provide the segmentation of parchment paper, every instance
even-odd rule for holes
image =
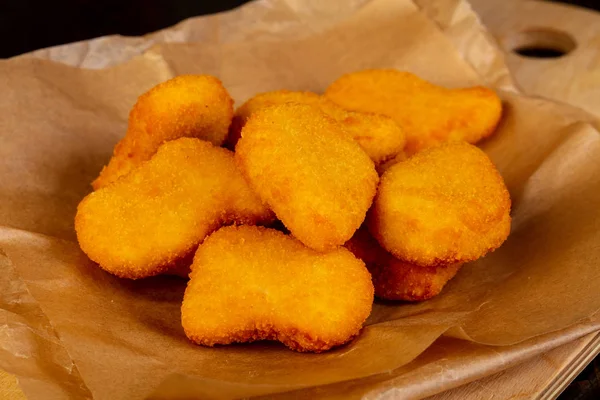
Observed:
[[[174,29],[145,38],[109,38],[48,51],[51,56],[69,54],[71,66],[26,55],[0,63],[0,225],[0,286],[1,343],[0,367],[18,376],[25,393],[34,398],[95,398],[99,399],[174,398],[223,398],[271,395],[339,398],[401,396],[411,399],[433,394],[511,365],[600,328],[600,319],[594,315],[600,307],[600,217],[600,139],[594,119],[578,109],[516,94],[493,45],[474,42],[467,55],[456,48],[456,37],[442,33],[444,18],[429,20],[430,7],[421,0],[421,9],[408,0],[320,1],[287,1],[257,2],[225,14],[186,21]],[[208,73],[220,77],[238,104],[257,92],[280,88],[321,91],[342,73],[369,67],[391,67],[411,71],[436,83],[454,87],[497,82],[506,107],[498,133],[482,145],[502,172],[513,198],[513,232],[504,246],[484,259],[465,266],[439,297],[420,304],[378,302],[361,336],[348,346],[320,355],[296,354],[275,343],[261,343],[208,349],[189,344],[180,326],[179,309],[185,281],[175,278],[160,277],[131,283],[108,275],[87,260],[74,241],[73,222],[75,207],[125,131],[127,113],[138,95],[159,82],[180,73]],[[484,34],[474,19],[465,31],[480,29],[472,37]],[[105,64],[92,63],[104,54]]]

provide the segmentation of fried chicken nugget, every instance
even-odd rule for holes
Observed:
[[[362,223],[374,196],[379,179],[373,163],[362,149],[344,133],[339,123],[326,115],[315,106],[290,103],[264,108],[254,113],[243,128],[242,137],[236,147],[235,157],[245,177],[255,191],[297,239],[313,249],[324,251],[345,243]]]
[[[228,147],[233,149],[241,136],[241,131],[250,116],[256,111],[272,105],[282,104],[290,102],[311,105],[318,107],[326,114],[342,124],[348,135],[356,141],[376,164],[380,164],[402,152],[406,142],[405,134],[399,126],[391,118],[381,115],[367,113],[348,111],[334,103],[325,97],[311,92],[305,92],[281,90],[259,94],[250,99],[237,109],[233,118],[228,139]]]
[[[429,149],[390,167],[382,176],[377,196],[367,219],[369,230],[384,248],[400,259],[423,266],[437,266],[472,261],[499,247],[509,235],[511,221],[510,214],[511,200],[503,179],[487,155],[477,147],[464,142],[451,142]]]
[[[154,156],[127,175],[113,183],[86,196],[79,205],[75,219],[75,228],[81,249],[104,269],[117,276],[133,279],[180,271],[182,266],[178,262],[193,252],[206,236],[223,224],[234,222],[253,224],[270,222],[275,217],[250,189],[235,164],[233,153],[204,141],[192,138],[182,138],[162,144]]]
[[[399,260],[381,247],[363,225],[345,245],[356,257],[364,261],[370,273],[371,273],[376,296],[382,299],[412,301],[423,301],[438,295],[449,280],[455,276],[462,264],[458,263],[442,266],[425,267],[412,264]]]
[[[408,157],[405,152],[401,152],[391,159],[377,166],[376,169],[380,176],[388,169],[392,166],[400,162],[404,161],[409,158]]]
[[[277,340],[294,350],[304,352],[321,352],[348,342],[357,335],[371,311],[374,293],[370,275],[362,262],[346,249],[340,248],[324,253],[311,250],[295,239],[276,230],[252,226],[228,226],[220,229],[207,238],[196,253],[182,306],[182,324],[187,337],[195,343],[208,346],[262,340]]]
[[[473,144],[492,134],[500,120],[502,112],[501,101],[493,90],[483,87],[475,87],[459,89],[447,89],[430,83],[410,73],[389,69],[367,70],[344,75],[330,85],[324,95],[346,109],[358,111],[383,114],[393,118],[404,130],[407,136],[406,153],[410,155],[422,150],[449,140],[463,140]]]
[[[233,101],[221,82],[217,78],[207,75],[181,75],[158,85],[139,97],[137,102],[130,112],[128,129],[125,136],[115,147],[113,156],[107,166],[101,171],[100,175],[91,185],[97,190],[131,171],[135,166],[151,157],[162,143],[183,137],[194,137],[209,141],[216,145],[222,145],[226,137],[233,114]]]

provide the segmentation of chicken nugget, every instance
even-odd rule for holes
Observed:
[[[235,157],[249,184],[296,238],[309,247],[318,250],[326,250],[344,244],[362,223],[374,197],[378,181],[378,177],[373,163],[362,149],[344,133],[339,123],[326,115],[316,107],[302,104],[288,103],[263,108],[252,115],[242,130],[242,137],[236,147]]]
[[[511,199],[503,180],[493,163],[481,149],[464,142],[451,142],[421,152],[404,161],[392,166],[383,174],[375,201],[367,219],[369,230],[383,247],[397,257],[405,261],[423,266],[437,266],[472,261],[499,247],[509,235],[511,220],[510,215]]]
[[[311,105],[318,107],[326,114],[343,125],[344,129],[350,137],[354,139],[377,165],[395,156],[403,150],[406,140],[404,132],[391,118],[381,115],[359,112],[348,111],[334,103],[325,97],[311,92],[300,92],[281,90],[259,94],[247,101],[235,111],[228,139],[228,147],[233,149],[241,136],[241,131],[250,116],[256,111],[272,105],[282,104],[290,102]]]
[[[392,166],[400,162],[404,161],[409,158],[405,152],[400,152],[395,156],[391,159],[377,166],[376,169],[380,176],[388,169]]]
[[[166,273],[181,271],[181,260],[193,252],[206,236],[223,224],[234,222],[254,224],[270,222],[275,217],[250,189],[235,164],[233,153],[204,141],[192,138],[183,138],[163,144],[149,161],[143,162],[129,174],[111,184],[88,195],[79,204],[75,220],[75,228],[81,249],[105,270],[120,277],[135,279]]]
[[[483,87],[476,87],[457,89],[447,89],[430,83],[411,73],[388,69],[367,70],[344,75],[334,82],[327,88],[325,96],[341,106],[350,110],[382,114],[393,118],[403,129],[407,136],[406,153],[410,155],[429,147],[451,140],[463,140],[473,144],[492,134],[500,120],[502,112],[501,101],[493,90]]]
[[[343,247],[324,253],[311,250],[295,239],[276,230],[252,226],[228,226],[220,229],[207,238],[196,253],[182,306],[182,324],[187,337],[195,343],[208,346],[262,340],[277,340],[293,350],[304,352],[321,352],[348,342],[359,333],[363,323],[371,312],[374,291],[370,276],[364,264]]]
[[[461,267],[460,263],[451,264],[446,266],[438,266],[424,267],[399,260],[381,247],[363,225],[345,245],[356,257],[364,261],[370,273],[371,273],[376,296],[382,299],[412,301],[423,301],[438,295],[449,280],[453,278]]]
[[[222,145],[226,137],[233,114],[233,101],[221,82],[217,78],[207,75],[181,75],[158,85],[139,97],[137,102],[130,112],[128,128],[124,138],[115,146],[114,153],[108,165],[104,167],[99,176],[91,185],[96,190],[128,173],[140,163],[150,158],[162,143],[183,137],[194,137],[209,141],[216,145]]]

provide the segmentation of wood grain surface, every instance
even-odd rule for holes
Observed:
[[[530,399],[555,399],[564,389],[600,351],[600,333],[592,333],[573,342],[556,348],[544,354],[512,368],[428,398],[426,400],[463,400],[488,399],[501,400]]]
[[[600,116],[600,14],[579,8],[553,3],[517,0],[471,0],[473,7],[507,53],[506,60],[519,86],[525,93],[545,97],[575,105]],[[554,399],[600,350],[600,334],[594,333],[544,354],[518,366],[430,398],[432,400],[450,399]],[[19,400],[26,399],[13,376],[0,369],[0,400]],[[541,59],[524,57],[514,52],[517,47],[537,47],[550,48],[566,54],[558,58],[545,58]]]
[[[472,7],[480,16],[482,21],[497,40],[506,53],[506,61],[518,84],[524,93],[548,98],[575,105],[600,117],[600,13],[591,10],[569,5],[537,1],[511,0],[471,0]],[[524,57],[513,51],[520,47],[542,47],[566,53],[562,56],[555,58],[538,58]]]

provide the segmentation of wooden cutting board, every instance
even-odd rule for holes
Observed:
[[[600,351],[600,333],[592,333],[573,342],[559,347],[514,367],[498,373],[428,398],[425,400],[471,400],[492,399],[497,400],[528,399],[545,400],[556,399],[559,395],[595,357]]]
[[[524,93],[548,98],[578,106],[600,117],[600,13],[592,10],[563,4],[540,1],[508,0],[470,0],[473,8],[480,16],[482,21],[497,40],[506,53],[506,61],[518,84]],[[564,55],[554,58],[535,58],[522,56],[514,51],[520,48],[544,48]]]

